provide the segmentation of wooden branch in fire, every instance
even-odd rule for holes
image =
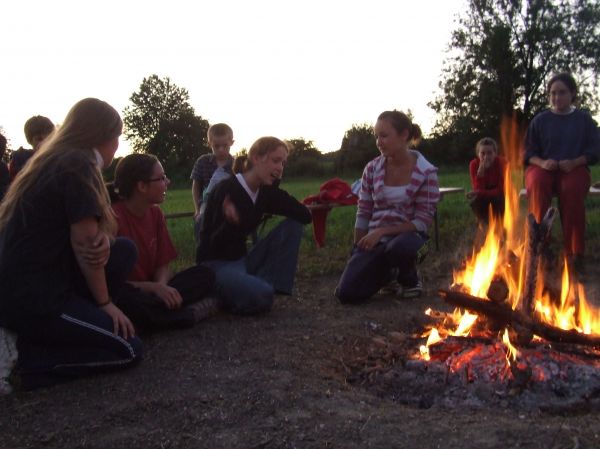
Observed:
[[[483,315],[497,323],[515,330],[517,335],[523,335],[523,333],[529,333],[543,338],[548,341],[589,346],[596,347],[600,347],[600,335],[590,335],[581,333],[575,330],[564,330],[542,322],[532,317],[526,315],[518,310],[513,310],[508,304],[494,302],[473,296],[463,292],[440,290],[438,293],[443,300],[448,303],[455,306],[466,309],[478,315]],[[520,340],[512,344],[517,343],[523,345],[530,340]]]
[[[546,212],[540,223],[537,223],[532,213],[527,216],[527,241],[525,259],[525,279],[523,293],[520,303],[522,312],[528,316],[533,316],[535,305],[534,298],[537,281],[537,270],[542,249],[550,234],[553,222],[556,215],[556,208],[550,207]]]

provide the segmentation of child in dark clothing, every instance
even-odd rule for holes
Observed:
[[[208,197],[206,209],[204,213],[197,252],[197,262],[203,262],[214,269],[216,276],[216,293],[223,301],[223,306],[236,314],[253,314],[270,310],[275,293],[291,294],[293,285],[303,224],[311,223],[311,215],[308,209],[278,186],[288,152],[285,143],[275,137],[263,137],[256,141],[249,150],[242,172],[218,184]],[[263,214],[274,214],[288,217],[248,251],[246,245],[247,237],[255,231],[263,218]]]
[[[169,268],[169,263],[175,259],[177,254],[170,238],[162,211],[158,205],[163,202],[170,182],[165,174],[162,166],[155,156],[146,154],[130,154],[119,161],[115,171],[114,188],[122,200],[112,204],[118,223],[117,235],[134,240],[139,254],[138,260],[128,278],[128,286],[123,290],[127,293],[117,300],[121,307],[131,318],[136,325],[148,330],[171,328],[188,327],[217,312],[218,304],[215,298],[205,298],[206,294],[213,288],[214,274],[209,268],[200,265],[192,267],[173,275]]]
[[[44,116],[38,115],[32,117],[27,120],[24,126],[24,133],[27,141],[33,148],[29,149],[20,148],[12,153],[11,159],[8,166],[11,182],[21,170],[25,164],[39,148],[43,142],[55,129],[54,125],[50,119]]]
[[[224,123],[218,123],[209,127],[207,134],[208,142],[213,154],[206,154],[198,158],[195,163],[190,177],[193,181],[192,186],[192,194],[195,210],[194,218],[195,222],[195,234],[197,239],[199,234],[201,216],[205,208],[206,199],[209,189],[219,181],[227,178],[233,174],[232,169],[233,159],[230,153],[230,149],[234,142],[232,128]]]
[[[504,178],[506,166],[505,160],[498,155],[497,145],[494,139],[487,137],[478,141],[476,147],[476,155],[478,156],[471,161],[469,167],[472,189],[466,195],[470,202],[471,207],[477,218],[480,223],[487,223],[489,218],[490,211],[497,218],[502,218],[504,214]]]

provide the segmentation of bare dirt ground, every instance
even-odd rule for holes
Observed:
[[[385,385],[386,367],[368,373],[367,348],[376,336],[409,335],[420,332],[425,321],[423,310],[430,305],[441,306],[435,290],[448,285],[448,270],[431,269],[426,278],[428,288],[423,298],[405,301],[379,295],[365,306],[341,306],[332,295],[337,279],[332,276],[298,280],[294,297],[279,297],[272,312],[264,317],[241,318],[221,314],[190,330],[145,336],[145,360],[132,370],[85,379],[33,392],[18,392],[0,398],[0,448],[312,448],[600,448],[600,414],[595,412],[560,414],[515,410],[505,407],[480,407],[446,408],[419,403],[399,403]]]

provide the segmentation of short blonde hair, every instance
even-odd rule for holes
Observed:
[[[232,128],[228,125],[224,123],[218,123],[210,126],[207,132],[207,137],[209,141],[213,138],[219,136],[219,137],[224,136],[228,137],[233,140],[233,132]]]

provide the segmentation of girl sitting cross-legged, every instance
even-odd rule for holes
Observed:
[[[291,294],[293,285],[300,242],[303,231],[302,225],[311,223],[311,214],[307,208],[279,187],[288,151],[284,142],[274,137],[264,137],[257,140],[250,149],[240,172],[216,185],[208,195],[206,209],[203,216],[197,253],[197,262],[202,262],[214,269],[216,277],[215,292],[223,300],[223,307],[236,314],[254,314],[270,310],[276,293]],[[273,214],[288,217],[248,250],[247,239],[259,226],[264,214]],[[234,171],[240,167],[239,158],[234,165]]]
[[[161,164],[155,156],[147,154],[130,154],[119,161],[115,170],[114,191],[121,199],[112,204],[118,223],[118,235],[132,239],[136,244],[139,255],[137,262],[128,278],[128,282],[124,290],[126,294],[120,295],[118,302],[120,306],[131,318],[135,324],[146,330],[189,327],[201,320],[217,312],[218,306],[216,298],[206,298],[207,293],[211,291],[214,281],[214,272],[205,266],[197,265],[173,275],[169,268],[169,263],[175,259],[177,254],[168,232],[164,215],[158,205],[164,201],[169,182]]]

